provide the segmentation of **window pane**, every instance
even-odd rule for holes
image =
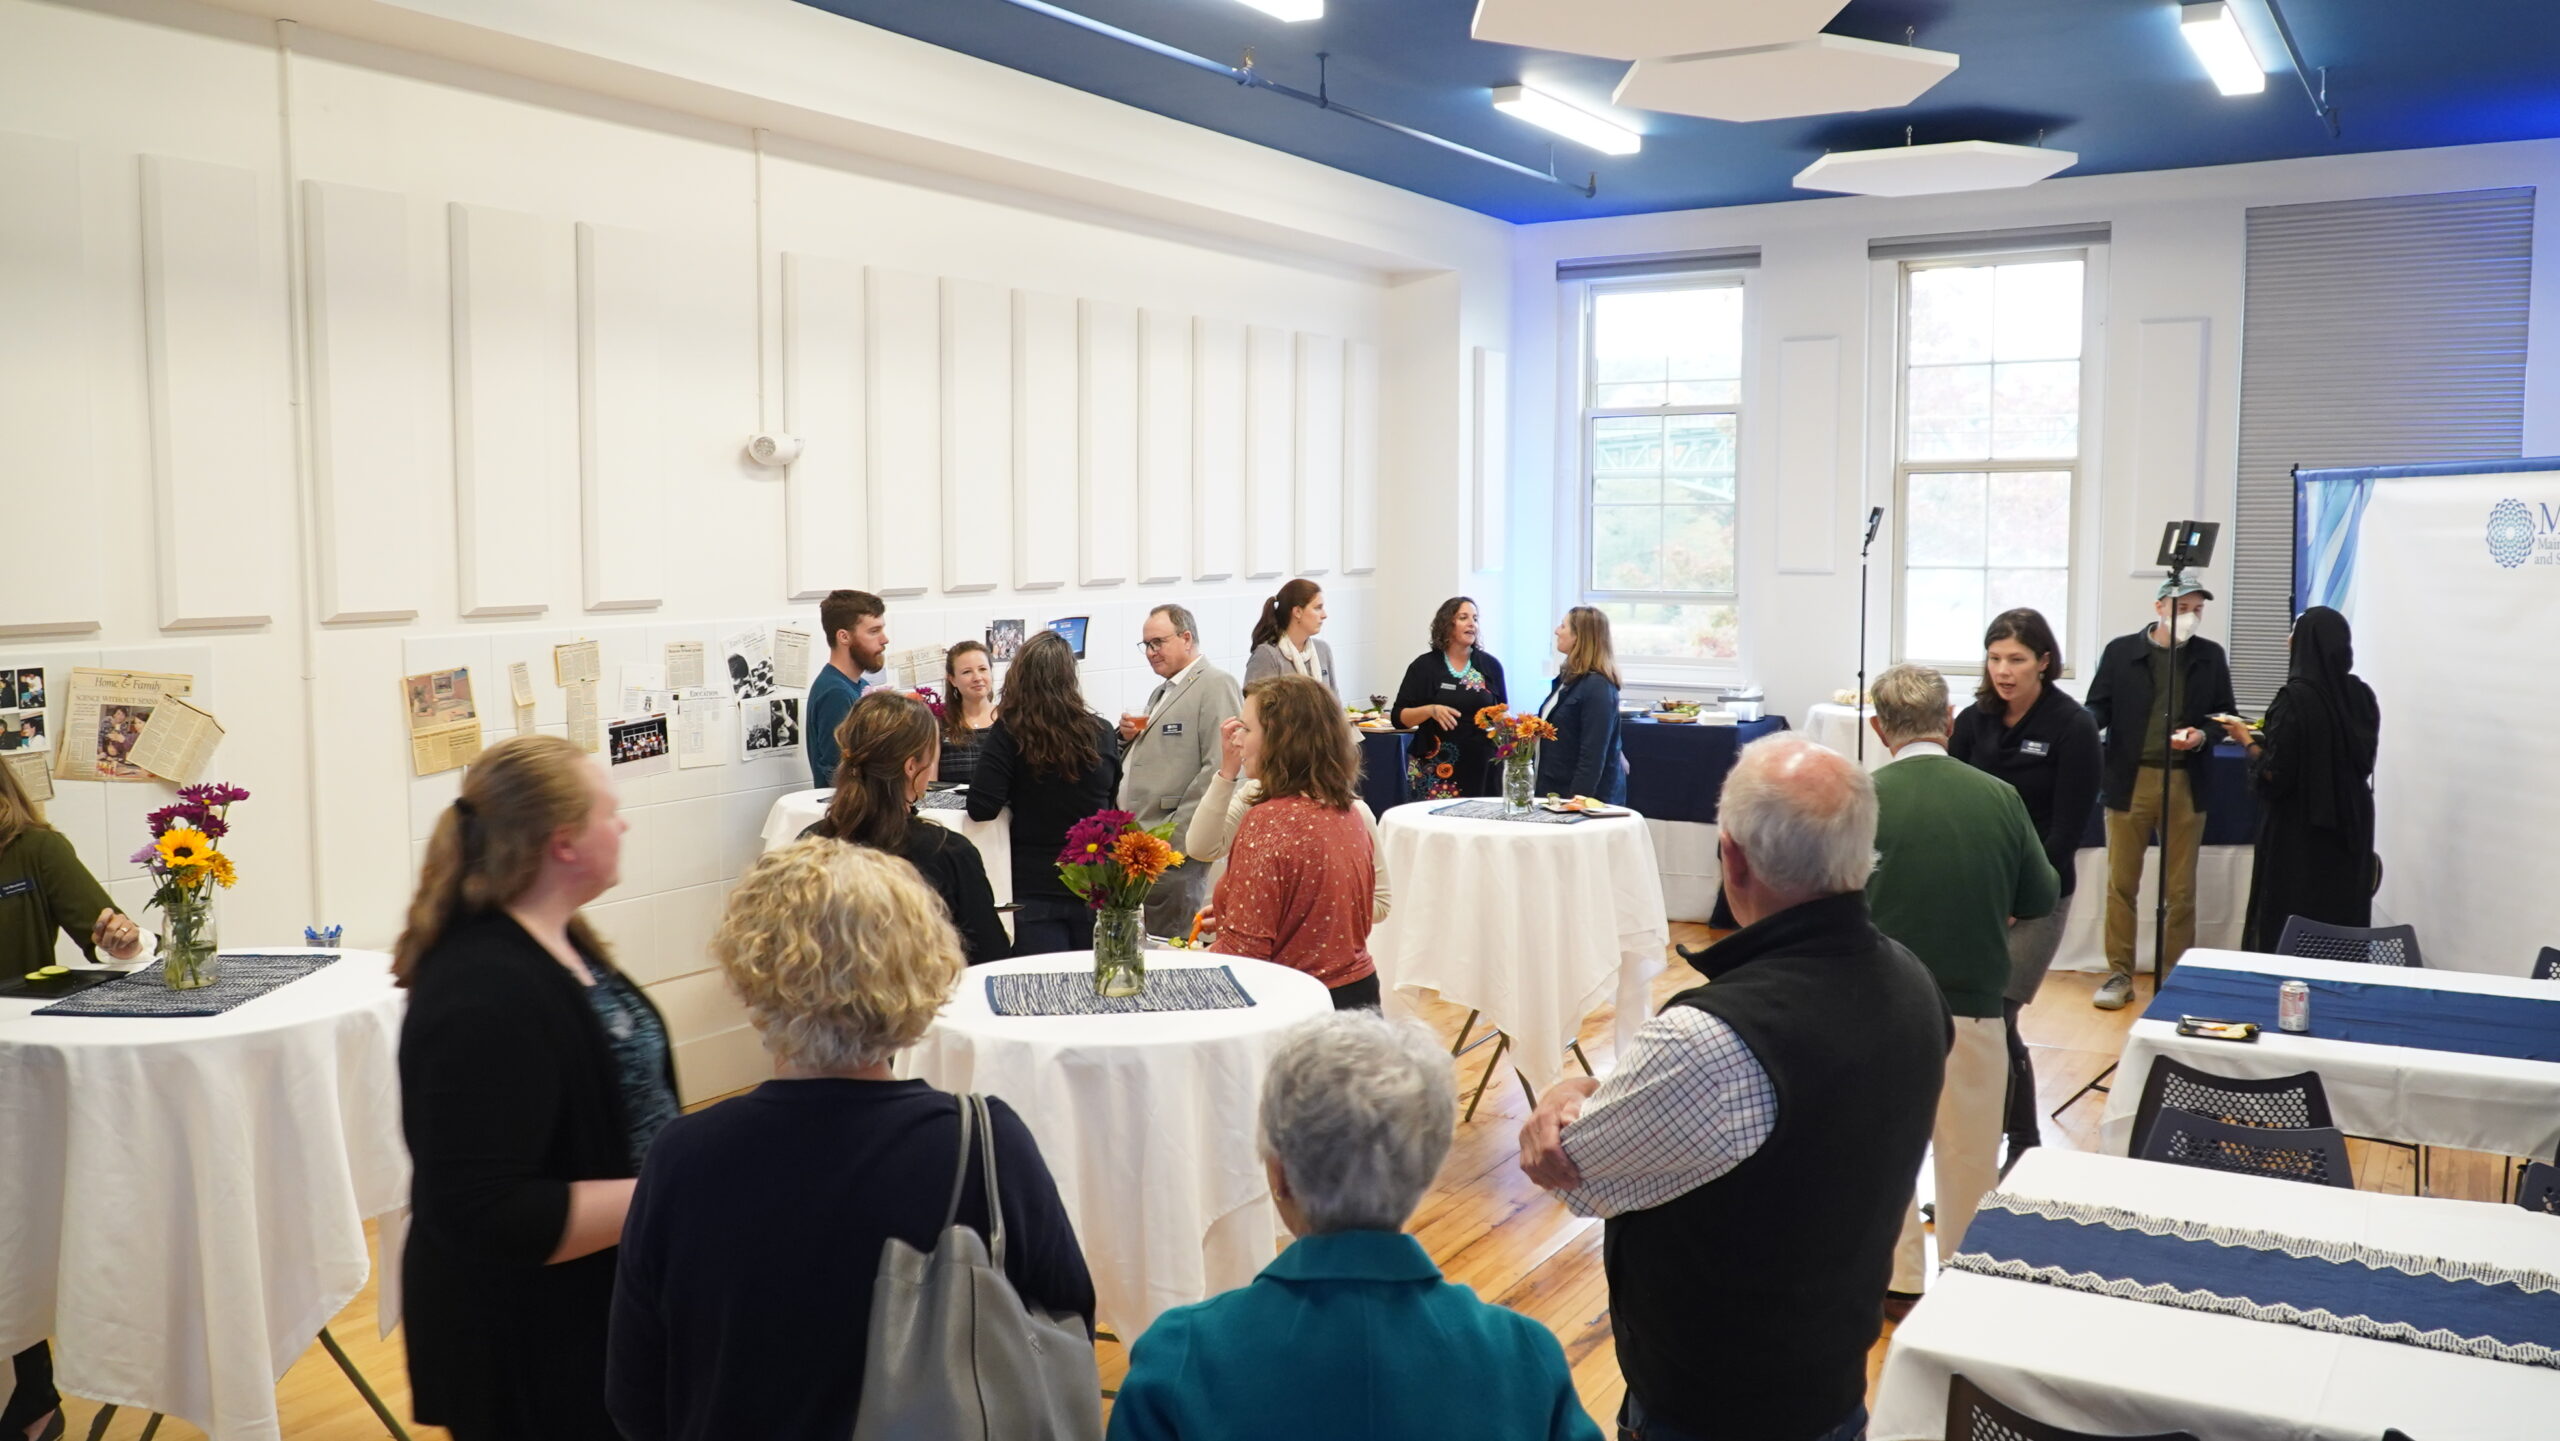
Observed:
[[[1663,589],[1682,591],[1730,592],[1735,589],[1734,509],[1729,505],[1691,506],[1664,506]]]
[[[1909,271],[1908,364],[1919,365],[1989,361],[1993,356],[1993,269],[1987,266],[1919,268]]]
[[[1660,307],[1668,337],[1668,377],[1675,381],[1733,380],[1741,374],[1741,288],[1728,285],[1678,292],[1657,292],[1651,297]]]
[[[1909,372],[1906,393],[1908,423],[1905,456],[1912,460],[1980,460],[1991,455],[1992,367],[1987,365],[1913,367]]]
[[[2000,459],[2075,456],[2078,452],[2079,365],[2077,361],[2004,363],[1992,367],[1992,402],[1991,455]]]
[[[1908,514],[1905,542],[1905,563],[1909,566],[1980,566],[1985,558],[1986,498],[1985,475],[1978,473],[1912,473],[1906,490]]]
[[[1666,386],[1662,381],[1634,383],[1602,383],[1595,386],[1594,407],[1601,409],[1631,409],[1657,407],[1665,404]]]
[[[2071,476],[2068,472],[1999,473],[1990,477],[1985,559],[1994,566],[2065,567],[2069,561]]]
[[[1639,658],[1695,660],[1731,659],[1738,654],[1738,621],[1736,607],[1729,604],[1668,605],[1616,602],[1599,605],[1610,618],[1614,651],[1622,660]]]
[[[2077,359],[2082,352],[2082,262],[2075,260],[1997,266],[1992,359],[2003,361]]]
[[[1926,663],[1965,663],[1980,657],[1982,636],[1990,612],[1985,609],[1984,573],[1976,569],[1913,569],[1906,572],[1905,659]]]
[[[1594,505],[1593,510],[1592,586],[1603,590],[1651,590],[1660,589],[1661,508],[1652,506]]]
[[[1603,418],[1593,422],[1593,501],[1598,504],[1652,503],[1661,500],[1662,440],[1664,421],[1648,418]]]
[[[1984,588],[1985,624],[1988,617],[2013,608],[2033,608],[2043,614],[2058,636],[2068,636],[2068,570],[2063,568],[1995,569],[1986,572]]]
[[[1735,446],[1736,418],[1728,415],[1678,417],[1667,420],[1665,471],[1667,487],[1664,499],[1675,502],[1732,502],[1735,498]]]
[[[1669,383],[1731,381],[1740,377],[1741,292],[1738,286],[1723,285],[1679,290],[1601,291],[1593,298],[1593,372],[1595,405],[1606,407],[1666,404]],[[1675,403],[1715,403],[1684,400]]]
[[[1707,381],[1675,381],[1668,386],[1667,405],[1682,406],[1737,405],[1741,396],[1739,380],[1711,380]]]

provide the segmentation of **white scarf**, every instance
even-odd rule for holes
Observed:
[[[1277,640],[1277,647],[1285,660],[1300,673],[1321,682],[1324,678],[1320,670],[1317,655],[1312,637],[1306,650],[1300,651],[1285,633]]]

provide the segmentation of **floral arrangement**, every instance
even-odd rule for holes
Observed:
[[[148,906],[159,909],[164,917],[163,975],[172,989],[192,989],[212,982],[216,946],[211,927],[212,891],[236,884],[237,869],[219,845],[228,832],[228,809],[251,796],[247,790],[227,783],[211,782],[181,787],[178,802],[153,811],[147,818],[154,840],[131,857],[131,863],[144,867],[156,884]]]
[[[1185,856],[1171,845],[1172,821],[1151,829],[1137,826],[1132,812],[1107,809],[1074,824],[1056,861],[1063,884],[1093,910],[1141,905],[1152,884],[1168,870],[1185,862]]]
[[[1507,706],[1497,705],[1478,712],[1475,723],[1493,740],[1496,758],[1507,762],[1524,753],[1526,748],[1542,740],[1555,739],[1558,733],[1550,723],[1535,714],[1511,712]]]

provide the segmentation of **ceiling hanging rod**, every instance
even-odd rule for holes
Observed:
[[[2340,124],[2336,108],[2329,103],[2326,94],[2326,67],[2318,67],[2316,87],[2314,81],[2315,69],[2307,64],[2281,8],[2280,0],[2263,0],[2294,70],[2316,114],[2324,123],[2332,139],[2340,139]]]
[[[1586,184],[1577,185],[1549,171],[1542,171],[1330,100],[1320,77],[1320,92],[1312,94],[1268,79],[1256,69],[1249,49],[1241,66],[1231,66],[1040,0],[1003,0],[1009,4],[1222,77],[1246,88],[1256,88],[1328,111],[1530,178],[1562,187],[1588,197],[1596,196],[1596,171]]]

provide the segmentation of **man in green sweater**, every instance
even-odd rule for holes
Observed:
[[[1913,952],[1933,974],[1954,1018],[1954,1032],[1932,1138],[1938,1251],[1942,1258],[1955,1254],[1982,1196],[1995,1184],[2008,1070],[2002,994],[2010,973],[2006,933],[2011,921],[2046,916],[2057,905],[2059,880],[2018,792],[2006,782],[1947,755],[1952,719],[1944,676],[1926,667],[1898,664],[1873,683],[1873,728],[1892,756],[1876,774],[1878,862],[1866,891],[1875,927]],[[1886,1314],[1898,1320],[1923,1289],[1926,1272],[1922,1227],[1915,1207],[1905,1223],[1886,1300]]]

